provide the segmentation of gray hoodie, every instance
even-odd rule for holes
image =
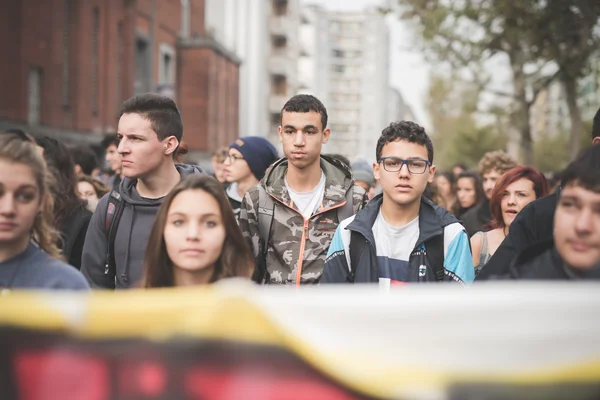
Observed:
[[[110,193],[102,197],[90,222],[86,236],[83,250],[81,271],[93,288],[106,289],[124,289],[136,286],[141,280],[143,273],[143,264],[146,247],[155,219],[158,210],[164,198],[150,199],[141,197],[136,190],[137,179],[124,178],[120,183],[119,191],[125,204],[117,229],[114,246],[114,255],[116,267],[116,279],[112,278],[109,274],[105,274],[105,261],[107,249],[106,215]],[[182,177],[203,171],[196,166],[178,164],[176,167]]]

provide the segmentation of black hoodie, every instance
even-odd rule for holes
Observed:
[[[150,199],[141,197],[136,190],[137,179],[124,178],[120,183],[119,191],[125,204],[117,229],[114,246],[114,256],[116,267],[116,279],[105,273],[105,260],[107,248],[106,217],[110,193],[104,196],[99,202],[90,222],[83,249],[82,264],[81,271],[89,282],[92,288],[109,289],[125,289],[137,285],[141,280],[143,273],[143,264],[146,247],[158,210],[164,198]],[[196,173],[203,173],[199,167],[187,165],[175,165],[178,171],[182,177]]]

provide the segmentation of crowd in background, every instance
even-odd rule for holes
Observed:
[[[237,276],[265,284],[312,284],[373,282],[386,286],[399,283],[447,281],[465,283],[481,279],[597,279],[600,254],[600,145],[586,150],[556,179],[549,180],[536,168],[521,165],[502,150],[485,153],[475,172],[458,163],[448,171],[435,171],[433,144],[423,128],[409,121],[393,122],[383,130],[375,150],[377,162],[351,161],[342,155],[320,153],[330,134],[325,106],[312,95],[293,96],[282,109],[279,135],[284,156],[263,136],[243,136],[212,154],[210,172],[183,162],[188,151],[183,139],[183,124],[174,101],[157,95],[139,95],[123,103],[117,132],[102,140],[103,164],[90,146],[68,146],[50,137],[34,137],[16,128],[0,134],[0,285],[6,289],[29,288],[56,289],[118,289],[197,285]],[[600,143],[600,110],[594,121],[592,144]]]

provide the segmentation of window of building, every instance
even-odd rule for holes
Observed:
[[[159,63],[158,67],[159,77],[159,84],[175,84],[175,49],[171,46],[162,42],[159,47]]]
[[[345,70],[345,66],[343,65],[332,65],[331,64],[330,69],[332,72],[343,73]]]
[[[342,50],[338,50],[334,49],[331,53],[333,57],[335,57],[339,58],[344,57],[344,52]]]
[[[279,16],[286,15],[288,10],[288,1],[286,0],[273,0],[273,14],[277,16]]]
[[[40,68],[30,68],[28,78],[28,123],[31,125],[39,125],[41,114],[41,99],[43,79],[43,70]]]
[[[69,94],[70,90],[70,39],[71,17],[71,0],[64,0],[64,13],[65,19],[63,25],[63,39],[62,68],[62,104],[64,109],[68,109],[70,106],[70,98]]]
[[[91,110],[93,115],[96,116],[98,111],[98,92],[99,94],[98,85],[99,81],[98,77],[99,73],[99,40],[100,18],[100,12],[98,8],[94,6],[92,18],[92,61],[91,94]]]
[[[277,51],[285,49],[287,45],[287,38],[284,36],[272,36],[272,45],[273,49]]]
[[[150,51],[148,40],[141,37],[136,37],[135,58],[135,67],[134,90],[135,94],[138,94],[150,92]]]
[[[272,94],[278,96],[285,96],[287,93],[287,84],[286,77],[284,76],[278,75],[274,75],[272,78]]]

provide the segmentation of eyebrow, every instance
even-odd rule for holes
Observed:
[[[176,216],[183,216],[187,217],[188,215],[188,214],[181,212],[176,211],[168,214],[169,217]],[[207,213],[205,214],[200,214],[200,217],[209,217],[213,216],[215,217],[219,217],[219,215],[214,213]]]
[[[302,130],[313,129],[319,129],[316,126],[312,125],[307,125],[303,127]],[[297,128],[291,125],[286,125],[285,124],[284,129],[292,129],[297,130]]]

